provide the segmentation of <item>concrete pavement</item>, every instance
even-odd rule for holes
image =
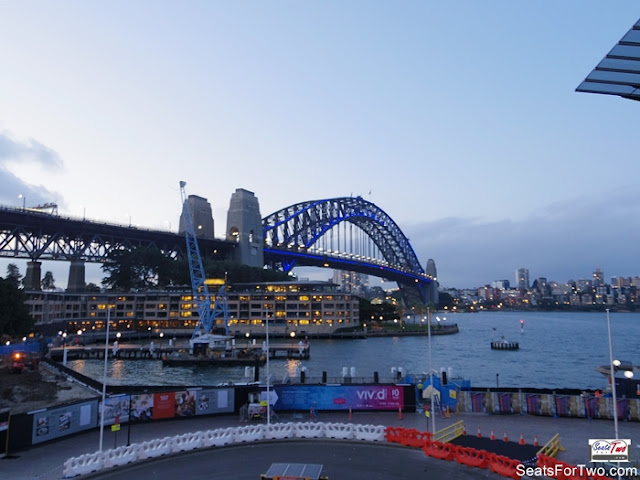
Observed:
[[[489,437],[492,429],[498,442],[502,441],[505,430],[510,440],[517,441],[522,433],[527,444],[532,444],[536,435],[541,446],[559,432],[561,443],[567,450],[558,454],[557,458],[571,464],[589,464],[588,438],[614,438],[614,426],[612,420],[591,420],[579,418],[557,418],[522,415],[499,415],[478,413],[453,415],[449,418],[435,417],[435,427],[439,430],[463,419],[468,435],[477,435],[478,429],[484,437]],[[91,431],[10,454],[8,458],[0,459],[0,478],[16,480],[57,480],[62,478],[63,466],[66,459],[97,451],[99,446],[99,429]],[[239,422],[238,416],[218,416],[214,417],[194,417],[183,420],[174,420],[132,425],[129,434],[127,425],[123,425],[121,431],[116,434],[105,428],[103,448],[108,449],[127,444],[127,436],[134,443],[190,432],[246,425]],[[401,419],[398,412],[354,412],[350,421],[348,412],[321,412],[317,421],[323,422],[352,423],[374,425],[397,426],[429,431],[430,424],[422,413],[404,413]],[[630,438],[632,442],[632,460],[640,458],[640,449],[636,447],[640,441],[640,423],[619,422],[619,438]],[[279,421],[308,422],[309,413],[286,413],[279,415]]]

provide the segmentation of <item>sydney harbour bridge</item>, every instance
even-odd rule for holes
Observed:
[[[244,219],[236,222],[239,226],[227,227],[226,239],[199,237],[198,242],[203,257],[214,259],[235,259],[243,263],[243,243],[258,245],[259,255],[254,255],[263,266],[289,271],[296,266],[311,266],[358,272],[397,282],[403,293],[428,303],[435,287],[435,271],[427,272],[422,267],[408,239],[391,217],[376,205],[360,197],[342,197],[303,202],[288,206],[257,220],[256,231],[243,232]],[[105,263],[110,253],[117,249],[154,248],[171,257],[178,258],[187,256],[184,234],[66,217],[36,209],[0,207],[0,257],[28,258],[27,271],[24,280],[25,288],[38,289],[40,285],[40,262],[45,259],[70,262],[68,291],[81,291],[84,287],[84,262]],[[257,203],[253,193],[238,188],[235,193],[247,194]],[[257,234],[257,228],[262,228],[261,237]]]

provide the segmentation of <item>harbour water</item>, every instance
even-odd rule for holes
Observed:
[[[593,369],[610,361],[606,313],[546,312],[482,312],[437,315],[444,323],[457,323],[460,331],[457,335],[431,336],[433,370],[445,369],[454,376],[469,379],[473,387],[512,387],[601,389],[607,386],[606,378]],[[372,378],[377,371],[381,378],[391,377],[391,369],[402,367],[405,372],[418,375],[429,371],[428,336],[408,336],[404,337],[372,337],[356,340],[312,340],[310,360],[272,360],[269,366],[273,381],[278,382],[290,376],[298,376],[301,367],[306,367],[306,378],[317,379],[326,371],[329,377],[340,377],[344,367],[355,370],[355,377]],[[254,379],[245,377],[245,367],[163,367],[160,360],[110,360],[108,364],[108,383],[114,385],[215,385],[225,382],[246,382]],[[610,317],[614,358],[638,364],[640,355],[637,346],[640,336],[640,313],[611,313]],[[69,362],[68,367],[102,382],[104,362],[100,360],[78,360]],[[518,351],[491,350],[490,342],[503,336],[508,341],[520,342]],[[264,366],[259,374],[263,381],[267,376]]]

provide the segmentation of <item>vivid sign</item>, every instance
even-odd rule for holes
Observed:
[[[354,410],[397,410],[404,407],[404,389],[400,386],[366,385],[329,385],[307,386],[274,386],[275,400],[272,394],[272,403],[277,410],[302,410],[309,409],[315,401],[319,410],[346,410],[350,408]]]

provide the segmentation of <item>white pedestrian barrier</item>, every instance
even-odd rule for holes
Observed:
[[[143,442],[140,444],[139,455],[139,459],[144,460],[144,459],[153,458],[159,457],[171,453],[173,442],[173,437],[164,437],[166,438],[159,439]]]
[[[295,431],[293,423],[277,423],[265,426],[264,439],[280,439],[291,438],[295,437]]]
[[[63,469],[63,478],[69,478],[80,475],[83,475],[102,470],[104,465],[104,456],[102,452],[97,452],[90,454],[86,454],[76,457],[70,458],[65,461]]]
[[[385,436],[386,426],[362,425],[354,425],[354,436],[357,440],[374,441],[385,441],[386,437]]]
[[[138,446],[134,444],[135,445],[118,447],[104,452],[104,468],[108,468],[125,465],[137,461],[138,457]]]
[[[193,433],[189,433],[174,437],[172,449],[172,453],[176,453],[184,451],[188,451],[196,449],[201,448],[203,443],[202,438],[202,432],[197,432]]]
[[[354,438],[354,425],[350,424],[330,423],[324,423],[325,436],[326,438],[341,439],[350,439]]]
[[[276,423],[268,425],[252,425],[195,432],[143,442],[125,447],[120,447],[102,452],[97,452],[70,458],[64,462],[63,478],[70,478],[147,459],[203,448],[220,447],[227,445],[264,440],[277,440],[291,438],[316,438],[349,439],[368,441],[384,441],[386,426],[313,422],[299,423]]]
[[[249,426],[240,427],[236,428],[234,434],[234,439],[236,443],[251,442],[258,440],[262,440],[264,437],[264,425],[247,425]]]
[[[210,430],[203,433],[203,447],[210,447],[215,446],[219,447],[230,444],[234,443],[234,428],[227,428],[223,429]]]
[[[296,437],[301,438],[319,438],[324,437],[324,423],[308,422],[306,423],[297,423],[295,429]]]

